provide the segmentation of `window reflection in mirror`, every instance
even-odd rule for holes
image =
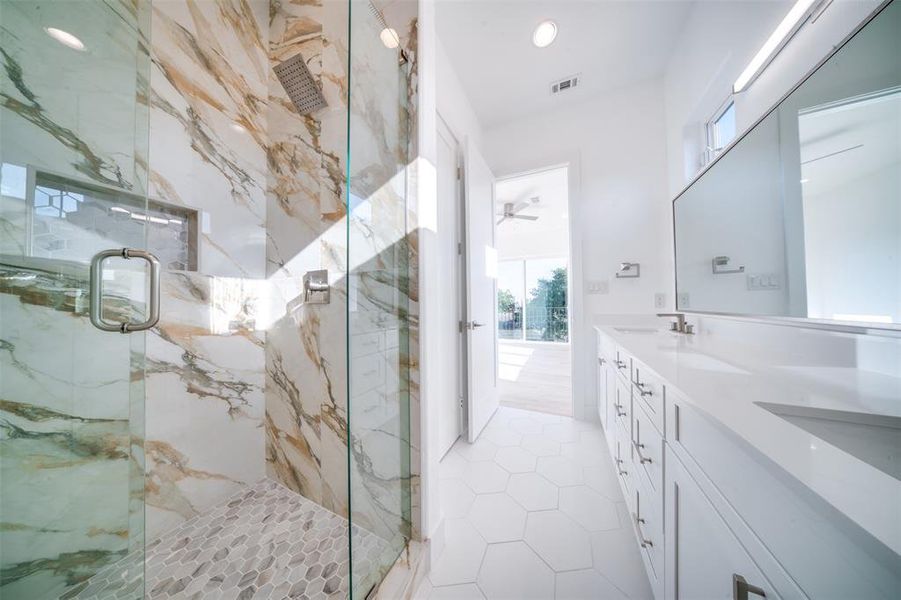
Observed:
[[[888,5],[692,184],[674,202],[676,249],[677,305],[680,310],[761,316],[783,316],[884,325],[901,323],[901,2]]]

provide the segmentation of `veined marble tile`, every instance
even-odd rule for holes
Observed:
[[[147,461],[146,486],[147,534],[155,536],[205,510],[242,487],[263,478],[265,472],[263,459],[264,371],[264,334],[255,330],[255,309],[264,303],[265,282],[181,272],[164,274],[161,283],[164,296],[160,322],[148,338],[146,356],[147,419],[145,452]]]
[[[268,2],[257,0],[224,0],[216,3],[193,0],[157,0],[153,3],[150,138],[151,144],[150,195],[171,203],[203,210],[199,270],[210,275],[256,277],[265,276],[266,179],[267,165],[267,27]]]

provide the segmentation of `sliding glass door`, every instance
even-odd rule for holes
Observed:
[[[568,285],[568,262],[566,258],[536,258],[500,261],[498,272],[498,334],[500,339],[555,342],[569,342]]]

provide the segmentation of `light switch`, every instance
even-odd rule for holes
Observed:
[[[597,295],[609,294],[609,280],[591,280],[586,282],[586,291],[588,294]]]

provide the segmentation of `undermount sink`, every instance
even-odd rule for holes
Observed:
[[[648,334],[657,333],[662,330],[655,328],[629,327],[614,327],[615,330],[621,333],[630,334]]]
[[[762,402],[756,402],[759,406],[815,436],[847,452],[896,479],[901,480],[901,417],[871,414]]]

